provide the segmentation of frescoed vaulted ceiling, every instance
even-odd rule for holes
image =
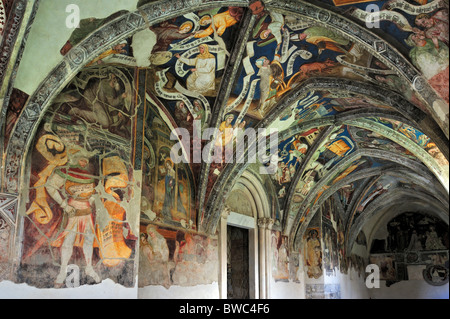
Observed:
[[[84,13],[79,29],[55,35],[59,50],[47,53],[24,51],[14,86],[6,88],[11,107],[2,107],[2,145],[5,150],[2,177],[2,192],[16,194],[27,184],[22,166],[39,125],[45,122],[63,125],[84,124],[88,131],[96,121],[73,105],[86,95],[89,79],[106,77],[108,68],[120,79],[123,96],[135,109],[120,110],[102,129],[123,139],[131,138],[145,146],[138,164],[144,172],[143,182],[154,183],[148,194],[163,192],[162,178],[155,169],[165,167],[170,149],[178,140],[169,134],[173,129],[182,128],[191,134],[203,133],[203,142],[182,144],[191,161],[176,170],[178,180],[191,192],[181,194],[179,202],[188,207],[170,222],[214,235],[226,199],[240,176],[251,168],[250,163],[195,161],[191,158],[200,147],[205,158],[216,154],[203,148],[209,142],[235,143],[235,134],[227,135],[224,128],[276,129],[278,136],[275,154],[266,151],[256,164],[267,168],[272,164],[275,169],[261,176],[268,196],[273,200],[274,229],[300,241],[314,215],[331,200],[338,208],[348,250],[362,229],[378,218],[377,211],[408,201],[448,222],[448,140],[449,117],[448,98],[448,1],[434,0],[345,1],[339,0],[296,1],[292,0],[263,1],[231,0],[139,1],[131,9],[128,3],[117,10]],[[47,55],[40,76],[23,81],[26,67],[37,64]],[[152,210],[151,217],[165,221],[163,198]],[[126,120],[137,121],[124,132],[118,129]],[[366,17],[373,8],[379,8],[379,19]],[[219,130],[205,138],[208,127]],[[272,135],[267,133],[262,139],[269,145]],[[139,127],[146,132],[139,137],[134,134]],[[13,110],[16,100],[23,103]],[[38,10],[35,23],[41,23]],[[145,165],[152,173],[145,176]]]

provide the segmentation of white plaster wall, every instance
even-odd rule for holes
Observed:
[[[138,298],[141,299],[219,299],[219,286],[217,282],[213,283],[188,287],[174,286],[170,286],[168,289],[162,286],[149,286],[142,288],[138,288]]]
[[[0,299],[137,299],[137,287],[127,288],[121,285],[115,283],[109,279],[105,279],[101,284],[80,286],[76,288],[46,289],[40,289],[24,284],[16,284],[10,281],[6,281],[0,282]]]
[[[343,274],[338,271],[338,276],[340,285],[341,293],[341,299],[370,299],[370,290],[366,287],[364,278],[359,276],[357,271],[350,269],[347,274]]]
[[[305,287],[303,282],[298,283],[290,281],[291,282],[276,282],[273,280],[271,280],[270,285],[270,299],[305,299]]]

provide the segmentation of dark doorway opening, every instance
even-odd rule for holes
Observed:
[[[247,229],[239,228],[231,226],[227,226],[227,299],[250,299],[249,280],[249,233]]]

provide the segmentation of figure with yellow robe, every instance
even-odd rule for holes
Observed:
[[[319,278],[322,274],[322,259],[321,246],[317,230],[311,230],[309,236],[307,240],[305,254],[306,252],[306,263],[308,267],[307,273],[309,278]]]
[[[110,49],[106,51],[101,54],[96,58],[87,64],[86,67],[96,64],[100,64],[103,63],[103,59],[107,58],[109,56],[117,54],[127,54],[127,50],[125,48],[127,44],[126,42],[122,42],[122,43],[116,45]]]
[[[203,38],[209,36],[213,34],[215,29],[218,36],[222,36],[228,27],[230,27],[239,22],[242,15],[242,8],[232,7],[228,7],[230,8],[226,11],[215,15],[214,14],[212,20],[210,16],[206,16],[201,19],[200,22],[201,25],[206,25],[210,24],[208,28],[204,30],[197,31],[194,38]]]
[[[212,160],[216,163],[223,163],[224,157],[227,158],[225,153],[228,151],[232,156],[233,148],[231,147],[227,147],[227,145],[233,142],[235,135],[236,137],[235,131],[239,126],[240,123],[235,123],[233,126],[232,123],[235,117],[232,113],[225,116],[224,120],[219,127],[219,131],[217,137],[215,141],[215,148],[214,157],[216,157]]]

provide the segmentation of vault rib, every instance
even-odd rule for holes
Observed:
[[[235,82],[234,83],[240,69],[241,63],[245,50],[247,41],[256,19],[250,10],[247,10],[244,16],[239,33],[235,41],[236,45],[231,52],[230,57],[223,76],[215,103],[213,107],[211,120],[208,124],[214,128],[218,129],[224,117],[227,103],[233,89]],[[199,207],[199,213],[201,217],[198,222],[198,227],[200,230],[203,226],[202,221],[209,216],[210,212],[204,210],[204,204],[206,196],[207,187],[207,183],[211,167],[209,159],[213,151],[212,147],[209,151],[207,160],[203,159],[199,183],[199,195],[198,199]],[[211,140],[215,140],[217,136],[217,132],[213,132],[215,134],[211,136]]]

